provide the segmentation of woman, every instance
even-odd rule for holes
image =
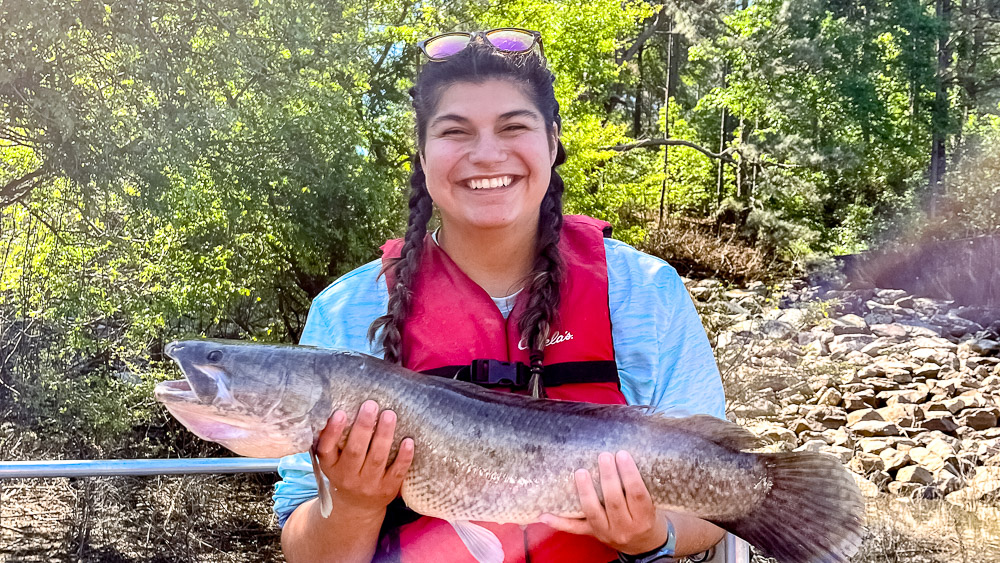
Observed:
[[[445,34],[420,43],[428,58],[411,91],[416,118],[418,152],[411,181],[410,214],[405,239],[386,243],[382,260],[367,264],[336,281],[313,304],[301,343],[374,352],[417,371],[526,387],[555,399],[644,404],[679,415],[702,413],[723,417],[722,387],[707,339],[680,278],[666,263],[603,236],[610,226],[590,218],[561,215],[563,183],[555,169],[566,157],[559,139],[560,117],[538,32],[507,29],[471,34]],[[302,455],[283,459],[275,499],[287,561],[470,561],[470,557],[446,522],[405,512],[396,496],[417,444],[405,438],[393,463],[386,463],[395,428],[395,415],[370,401],[361,408],[342,451],[337,447],[348,424],[348,413],[336,412],[319,439],[319,464],[332,484],[334,513],[323,519],[317,506],[310,462]],[[574,520],[544,514],[539,525],[486,525],[501,539],[507,561],[646,561],[701,552],[719,541],[723,532],[712,524],[686,515],[657,513],[635,465],[627,452],[606,452],[597,460],[607,507],[599,501],[589,472],[577,471],[576,482],[586,517]],[[441,228],[428,235],[427,225],[436,206]]]

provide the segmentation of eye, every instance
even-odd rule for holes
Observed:
[[[519,124],[512,124],[514,125],[505,126],[504,131],[517,131],[522,130],[527,128],[523,125]]]
[[[450,136],[459,135],[463,133],[464,133],[464,131],[457,129],[450,129],[441,133],[441,136]]]
[[[223,355],[222,351],[218,350],[213,350],[207,354],[207,360],[211,362],[217,362],[221,360]]]

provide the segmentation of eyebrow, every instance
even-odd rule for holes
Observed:
[[[498,120],[505,120],[520,117],[525,117],[530,118],[536,121],[540,120],[540,115],[534,111],[526,109],[519,109],[510,111],[500,115]],[[432,127],[444,121],[454,121],[462,123],[466,123],[470,120],[458,114],[447,114],[436,117],[430,125]]]

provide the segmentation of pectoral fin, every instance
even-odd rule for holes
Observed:
[[[332,494],[330,482],[326,476],[322,471],[319,464],[316,446],[314,444],[310,450],[310,457],[317,485],[319,504],[320,502],[321,515],[325,518],[329,517],[332,511]]]
[[[480,563],[503,563],[504,555],[501,543],[494,533],[483,527],[468,521],[449,521],[464,544],[476,560]]]

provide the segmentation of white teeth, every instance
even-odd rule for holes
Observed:
[[[511,184],[514,179],[510,176],[502,176],[504,177],[499,177],[484,179],[474,179],[469,181],[470,188],[475,189],[488,189],[501,187],[505,187]]]

